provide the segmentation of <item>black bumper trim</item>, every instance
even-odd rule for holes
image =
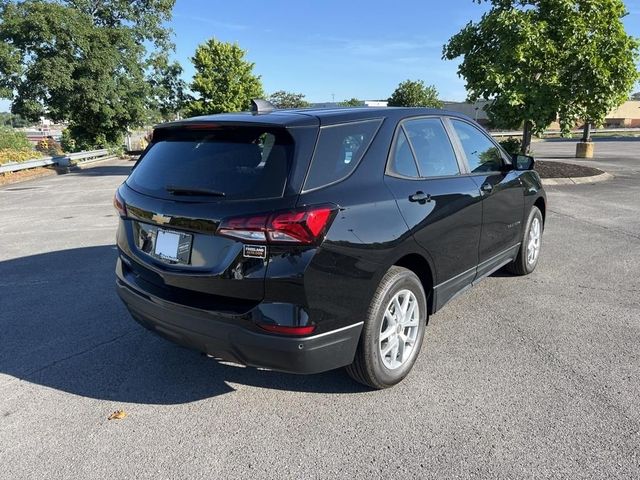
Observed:
[[[251,366],[291,373],[309,374],[323,372],[352,364],[364,322],[307,337],[288,337],[258,333],[247,328],[249,321],[246,316],[238,316],[235,320],[227,315],[217,317],[211,312],[186,307],[168,302],[137,290],[118,278],[116,283],[117,292],[129,310],[134,319],[150,330],[180,345],[197,350],[218,358]]]

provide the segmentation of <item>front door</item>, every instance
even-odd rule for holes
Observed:
[[[470,284],[475,279],[482,218],[481,196],[477,185],[471,177],[462,175],[457,157],[441,120],[438,116],[406,120],[398,129],[394,143],[385,181],[395,197],[400,210],[417,243],[425,249],[435,268],[434,277],[437,306],[443,304],[456,293]]]
[[[520,178],[520,172],[506,168],[506,162],[499,148],[491,138],[475,126],[465,121],[451,118],[450,120],[466,158],[471,177],[480,189],[483,199],[483,215],[482,230],[478,254],[479,262],[478,277],[482,277],[512,260],[517,254],[522,235],[524,208],[524,190]]]

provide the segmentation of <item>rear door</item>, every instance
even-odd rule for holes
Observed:
[[[474,125],[461,119],[450,118],[450,121],[460,146],[465,155],[470,174],[480,189],[483,199],[483,224],[478,255],[479,259],[478,277],[483,276],[508,262],[516,255],[521,237],[524,208],[524,199],[523,186],[517,171],[506,168],[506,161],[499,147],[492,138]]]
[[[425,117],[403,121],[397,130],[387,168],[385,180],[395,197],[403,217],[418,243],[426,250],[435,268],[437,301],[440,306],[457,292],[472,282],[475,277],[481,226],[481,200],[477,184],[469,177],[465,175],[442,121],[439,117]]]
[[[144,282],[147,290],[156,288],[167,300],[200,293],[213,294],[219,303],[206,307],[224,310],[233,298],[258,301],[263,298],[268,247],[249,238],[241,240],[215,234],[221,220],[231,217],[254,217],[257,222],[270,212],[294,207],[297,195],[287,189],[295,153],[295,140],[288,130],[281,127],[202,125],[193,128],[156,129],[152,144],[119,191],[126,205],[127,217],[121,224],[117,241],[126,266],[137,281]],[[193,297],[189,304],[198,304]]]

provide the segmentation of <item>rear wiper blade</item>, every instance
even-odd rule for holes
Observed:
[[[211,189],[203,188],[184,187],[172,185],[167,185],[165,188],[167,191],[175,195],[182,195],[205,196],[212,196],[223,197],[226,195],[224,192]]]

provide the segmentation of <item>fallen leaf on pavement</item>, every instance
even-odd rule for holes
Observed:
[[[108,420],[112,420],[117,419],[115,420],[123,419],[127,417],[127,413],[123,410],[118,410],[113,412],[108,416]]]

